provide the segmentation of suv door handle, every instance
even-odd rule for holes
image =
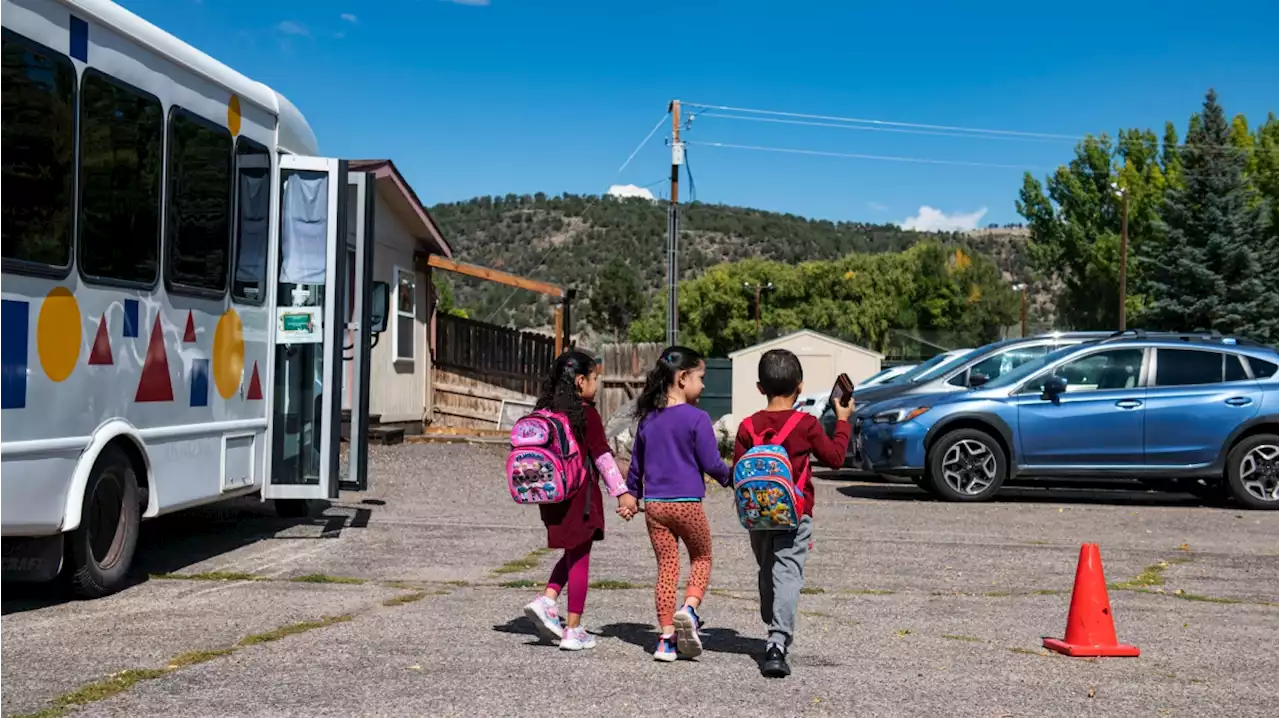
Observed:
[[[1231,406],[1237,406],[1235,407],[1245,406],[1252,403],[1252,399],[1245,397],[1233,397],[1226,400],[1225,403]]]
[[[1131,409],[1140,407],[1142,405],[1141,401],[1134,399],[1128,399],[1124,400],[1116,401],[1116,406],[1125,409]]]

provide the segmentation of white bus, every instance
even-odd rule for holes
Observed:
[[[0,334],[0,515],[6,579],[48,580],[62,574],[79,596],[98,597],[121,587],[130,569],[141,519],[256,492],[289,515],[304,512],[307,501],[337,497],[339,488],[362,489],[365,482],[368,346],[386,319],[386,286],[372,284],[372,179],[336,159],[319,157],[316,138],[300,112],[284,98],[107,0],[2,0],[3,50],[2,118],[3,216]],[[350,477],[339,477],[339,427],[344,378],[350,381],[353,420]]]

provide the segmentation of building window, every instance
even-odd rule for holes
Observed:
[[[2,41],[3,70],[1,124],[2,183],[5,191],[0,246],[4,258],[65,271],[71,264],[75,127],[75,68],[68,58],[4,30]]]
[[[413,361],[415,356],[416,290],[416,277],[414,273],[397,267],[395,271],[396,279],[395,318],[394,330],[395,361]]]
[[[81,89],[80,210],[78,226],[80,268],[85,277],[115,283],[153,285],[157,280],[160,225],[161,174],[164,121],[162,105],[156,97],[130,87],[91,68],[84,72]]]
[[[229,260],[231,204],[232,138],[229,131],[176,106],[171,112],[169,124],[166,218],[167,280],[176,288],[186,288],[221,294],[226,290]]]
[[[232,285],[232,298],[249,303],[261,303],[265,301],[270,223],[271,176],[269,151],[264,146],[240,136],[236,143],[235,166],[236,175],[235,268]]]

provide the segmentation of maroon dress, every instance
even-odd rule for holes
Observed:
[[[605,435],[602,419],[593,404],[584,402],[587,435],[585,460],[589,475],[588,479],[568,502],[540,505],[541,517],[547,529],[547,547],[553,549],[566,549],[576,547],[588,542],[604,540],[604,497],[600,485],[600,476],[595,467],[595,459],[611,452]]]

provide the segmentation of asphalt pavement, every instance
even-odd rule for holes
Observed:
[[[610,514],[606,540],[595,551],[585,625],[598,636],[595,650],[571,654],[540,643],[520,611],[545,580],[556,555],[546,552],[536,510],[512,504],[502,480],[502,447],[430,444],[372,448],[372,491],[345,496],[308,521],[282,521],[256,500],[192,511],[144,524],[135,585],[107,599],[68,602],[53,590],[4,586],[0,676],[4,715],[74,716],[500,716],[677,714],[704,716],[1275,716],[1279,689],[1277,514],[1201,505],[1189,496],[1083,486],[1009,488],[995,503],[960,505],[931,501],[914,486],[864,482],[841,477],[819,479],[814,551],[809,559],[790,679],[764,680],[756,665],[764,635],[754,594],[755,566],[725,490],[712,489],[707,503],[715,545],[712,592],[705,602],[706,652],[694,662],[653,663],[655,565],[641,518],[629,524]],[[1143,650],[1133,659],[1072,659],[1041,650],[1041,637],[1063,634],[1080,543],[1100,543],[1119,638]]]

